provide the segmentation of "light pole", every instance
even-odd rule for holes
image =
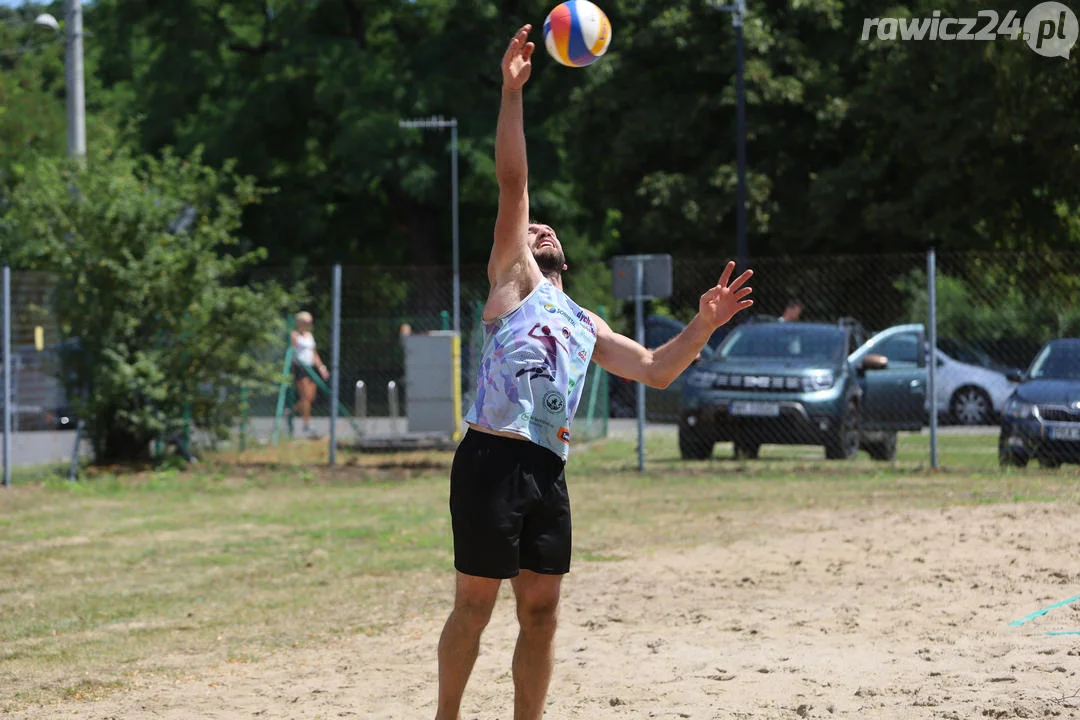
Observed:
[[[81,0],[66,0],[66,47],[65,56],[67,131],[69,157],[82,160],[86,152],[85,104],[83,49],[83,29]],[[59,23],[52,14],[40,14],[34,21],[35,25],[59,32]]]
[[[68,141],[69,156],[82,160],[86,153],[85,102],[83,54],[83,28],[81,0],[67,0],[66,5],[67,18],[66,25],[66,75],[67,97]]]
[[[452,214],[452,263],[453,285],[453,328],[455,332],[460,332],[460,293],[458,193],[458,123],[456,118],[446,119],[434,116],[426,119],[411,119],[399,121],[399,128],[440,129],[451,128],[451,192]]]
[[[720,5],[718,0],[710,0],[710,4],[714,9],[732,13],[732,22],[736,37],[736,55],[737,61],[736,82],[737,107],[736,112],[738,197],[737,204],[737,262],[739,267],[745,269],[748,255],[746,218],[747,202],[746,171],[746,138],[745,115],[743,19],[746,13],[746,0],[735,0],[733,5]]]

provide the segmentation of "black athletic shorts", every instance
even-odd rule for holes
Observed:
[[[563,460],[552,452],[530,441],[496,436],[469,429],[457,449],[451,470],[450,499],[456,570],[468,575],[502,579],[516,577],[521,568],[544,574],[564,574],[569,571],[571,548],[571,517]]]

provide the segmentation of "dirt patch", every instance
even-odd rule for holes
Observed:
[[[1080,622],[1080,602],[1064,604],[1013,627],[1009,624],[1080,593],[1080,559],[1075,506],[1027,504],[908,510],[809,511],[735,518],[750,533],[732,543],[650,553],[637,547],[618,550],[628,561],[577,564],[565,583],[555,671],[546,718],[873,718],[877,719],[1080,717],[1080,634]],[[12,714],[13,718],[223,718],[361,718],[379,720],[434,717],[436,682],[435,648],[450,596],[450,572],[386,599],[390,630],[377,635],[362,635],[316,648],[297,648],[252,662],[227,662],[170,680],[143,673],[130,689],[99,700],[80,700]],[[504,588],[466,696],[462,720],[494,720],[511,716],[513,686],[509,668],[516,630],[508,588]]]

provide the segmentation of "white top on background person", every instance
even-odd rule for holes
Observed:
[[[314,321],[310,312],[302,311],[295,315],[297,327],[292,333],[291,338],[294,350],[294,362],[305,367],[315,367],[325,380],[328,376],[328,370],[316,351],[316,342],[311,330]]]
[[[749,269],[732,281],[735,264],[728,262],[715,285],[700,296],[698,313],[676,337],[653,351],[612,330],[603,319],[573,302],[563,291],[563,273],[569,269],[560,240],[552,226],[531,222],[522,93],[531,74],[534,43],[527,42],[531,26],[526,24],[512,39],[502,61],[503,88],[495,142],[495,166],[500,195],[488,268],[489,293],[483,309],[484,343],[480,364],[477,400],[466,414],[468,429],[455,454],[450,476],[450,505],[457,575],[454,607],[439,641],[439,693],[436,720],[458,720],[462,697],[503,579],[512,579],[520,628],[513,666],[515,720],[540,720],[553,667],[554,639],[561,578],[569,569],[571,532],[569,500],[564,469],[573,435],[571,427],[584,375],[590,359],[613,374],[660,388],[668,387],[697,357],[715,329],[752,304]]]
[[[296,360],[301,364],[307,366],[313,366],[315,361],[315,352],[316,344],[312,333],[310,332],[297,332],[295,340]]]

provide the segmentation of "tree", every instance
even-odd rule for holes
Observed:
[[[939,255],[936,288],[936,319],[939,338],[966,343],[981,349],[1000,362],[1011,366],[1026,367],[1042,344],[1052,339],[1080,335],[1080,255],[1073,253],[1026,254],[1016,253],[964,254]],[[905,307],[906,321],[926,322],[929,301],[926,273],[917,269],[894,282],[894,287],[906,296]]]
[[[5,254],[16,268],[49,271],[55,276],[55,312],[65,344],[63,374],[81,417],[85,418],[98,463],[147,459],[153,439],[178,433],[188,413],[195,427],[221,434],[230,429],[240,409],[241,387],[262,388],[278,379],[279,369],[258,360],[262,350],[284,344],[284,315],[291,297],[276,284],[236,285],[234,279],[240,271],[265,257],[264,250],[239,251],[236,235],[243,209],[256,203],[266,194],[249,178],[237,176],[229,165],[219,171],[204,165],[198,152],[184,158],[167,150],[159,159],[120,151],[91,153],[85,167],[44,157],[31,168],[13,194],[5,235],[14,239]]]
[[[449,264],[448,136],[398,129],[398,118],[439,114],[459,118],[461,141],[461,233],[463,262],[483,262],[489,249],[496,195],[491,156],[498,96],[497,64],[510,32],[526,20],[539,28],[553,0],[314,0],[302,3],[269,3],[253,0],[98,0],[88,12],[98,75],[129,116],[139,117],[137,141],[140,151],[206,146],[206,163],[218,167],[232,157],[239,171],[282,190],[275,201],[247,209],[242,234],[274,263]],[[989,43],[860,39],[867,17],[971,16],[971,3],[879,0],[765,3],[752,0],[745,25],[751,255],[939,250],[1068,248],[1080,245],[1080,156],[1075,151],[1080,123],[1080,63],[1035,55],[1024,42],[1000,36]],[[532,198],[537,215],[558,228],[576,268],[620,251],[715,257],[734,254],[736,188],[734,106],[735,47],[730,17],[702,0],[605,0],[602,6],[613,21],[613,40],[607,55],[586,69],[564,69],[540,50],[526,96]],[[1008,2],[993,0],[978,7],[1007,17]]]
[[[457,117],[460,125],[461,241],[463,262],[482,262],[490,249],[497,197],[493,168],[493,143],[499,92],[498,63],[512,30],[528,20],[535,25],[534,39],[542,43],[540,24],[549,3],[482,0],[323,0],[269,5],[248,0],[177,0],[166,5],[148,0],[98,0],[88,18],[97,37],[100,73],[107,88],[126,88],[128,115],[139,117],[138,149],[152,153],[171,145],[182,152],[204,145],[206,162],[215,166],[235,158],[238,170],[280,190],[274,201],[247,210],[243,233],[253,244],[268,248],[268,262],[278,265],[339,262],[369,265],[448,265],[451,255],[449,134],[400,130],[399,118],[438,115]],[[577,265],[602,257],[602,214],[592,226],[583,214],[581,194],[571,181],[573,161],[564,150],[570,133],[565,108],[573,88],[585,81],[584,73],[564,72],[540,50],[535,58],[548,72],[534,78],[526,96],[534,211],[560,230]]]
[[[837,2],[751,3],[745,25],[751,255],[905,252],[934,246],[956,250],[1061,248],[1080,245],[1075,219],[1080,212],[1080,156],[1075,152],[1080,118],[1080,64],[1036,55],[1023,42],[1000,37],[990,42],[860,40],[865,17],[971,16],[970,2]],[[729,14],[712,11],[703,0],[652,3],[612,0],[604,7],[613,17],[614,37],[608,55],[586,71],[588,83],[571,104],[575,184],[595,200],[589,210],[620,209],[624,219],[620,229],[628,249],[645,251],[661,243],[681,255],[714,256],[734,252],[735,145],[733,80],[735,52]],[[1011,8],[999,1],[979,5],[996,9],[1003,20]]]
[[[29,6],[16,10],[0,6],[0,196],[12,186],[17,175],[36,154],[63,156],[65,141],[65,123],[63,99],[63,45],[33,23],[34,13],[44,8]]]

